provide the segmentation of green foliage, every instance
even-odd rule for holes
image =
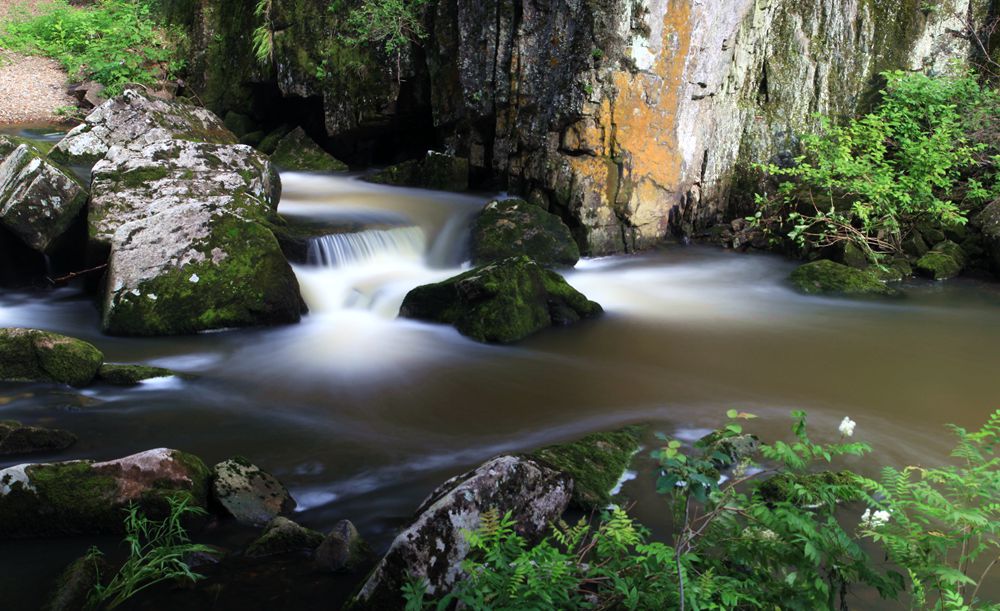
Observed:
[[[108,95],[115,95],[128,83],[154,85],[165,78],[174,78],[184,65],[175,42],[183,36],[179,31],[167,31],[155,23],[148,0],[101,0],[93,6],[79,8],[71,6],[64,0],[56,0],[42,9],[38,16],[16,15],[1,27],[0,46],[19,52],[44,55],[56,59],[74,79],[96,81],[106,86]]]
[[[360,5],[348,10],[345,21],[346,31],[342,33],[341,40],[349,46],[358,47],[372,45],[381,47],[387,55],[395,57],[397,80],[402,78],[402,54],[411,44],[420,43],[428,36],[422,21],[422,10],[431,0],[361,0]],[[343,0],[333,0],[329,7],[331,13],[339,13],[345,10]]]
[[[758,195],[759,213],[748,219],[777,233],[784,233],[801,247],[823,247],[847,241],[857,244],[874,260],[881,253],[900,253],[903,240],[917,223],[928,221],[940,224],[965,224],[968,210],[998,194],[995,172],[996,159],[985,154],[989,148],[980,129],[983,117],[997,114],[998,94],[978,83],[972,75],[930,77],[919,73],[887,72],[881,103],[872,113],[838,126],[825,117],[819,118],[819,131],[801,137],[802,154],[791,167],[768,164],[761,167],[766,173],[782,181],[774,196]]]
[[[971,433],[960,427],[951,427],[959,441],[952,455],[960,464],[936,468],[909,467],[899,470],[890,467],[884,468],[881,484],[871,483],[875,493],[870,505],[888,513],[888,520],[883,523],[868,523],[862,530],[884,547],[890,560],[906,570],[912,585],[914,608],[957,609],[977,608],[985,604],[979,597],[979,590],[1000,561],[1000,457],[996,454],[1000,443],[1000,411],[996,411],[980,430]]]
[[[273,59],[273,25],[271,15],[271,0],[258,0],[255,6],[254,12],[255,16],[261,19],[262,23],[252,32],[252,42],[253,50],[256,60],[261,64],[265,64],[269,62]]]
[[[129,548],[129,556],[118,572],[107,585],[98,584],[88,598],[87,609],[116,608],[142,590],[159,583],[170,580],[182,580],[195,581],[203,577],[192,571],[186,562],[186,558],[193,553],[215,553],[212,548],[191,542],[181,522],[187,515],[202,515],[206,513],[203,509],[189,505],[191,498],[186,494],[167,497],[170,512],[164,520],[150,520],[137,506],[129,506],[125,520],[126,535],[125,542]],[[89,554],[100,555],[100,551],[93,547]]]

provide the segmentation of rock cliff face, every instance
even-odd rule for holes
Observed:
[[[275,48],[271,66],[230,65],[250,59],[249,34],[255,19],[246,8],[241,22],[225,9],[231,0],[202,0],[193,23],[194,40],[213,41],[200,47],[195,80],[216,110],[252,111],[235,91],[270,86],[272,93],[313,101],[333,142],[420,119],[430,124],[431,145],[467,158],[480,176],[494,177],[563,217],[587,254],[602,254],[635,250],[739,214],[743,181],[752,180],[751,163],[794,154],[795,134],[809,128],[814,113],[839,115],[862,110],[878,88],[878,72],[889,69],[945,71],[951,61],[966,61],[972,49],[966,31],[987,16],[989,0],[635,0],[439,0],[424,15],[429,35],[423,44],[398,59],[380,56],[376,47],[353,48],[342,43],[343,15],[327,10],[327,0],[271,0]],[[241,28],[223,24],[223,15]]]

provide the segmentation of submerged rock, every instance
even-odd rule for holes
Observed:
[[[933,249],[925,254],[917,260],[915,265],[916,269],[921,275],[929,277],[935,280],[942,280],[954,277],[960,274],[966,264],[966,256],[959,244],[945,240],[935,245]]]
[[[629,427],[618,431],[594,433],[576,441],[546,447],[531,453],[529,457],[569,475],[573,480],[573,504],[584,510],[601,510],[611,502],[611,493],[628,467],[634,454],[639,450],[639,427]]]
[[[559,217],[521,199],[509,199],[489,202],[475,221],[473,229],[473,264],[478,265],[513,256],[527,255],[543,266],[574,266],[580,258],[579,249],[569,229]]]
[[[378,609],[394,609],[403,607],[401,588],[411,576],[427,579],[428,595],[439,596],[448,592],[463,575],[461,564],[469,552],[469,545],[461,531],[478,529],[483,512],[494,510],[502,515],[510,511],[520,533],[530,539],[538,538],[565,510],[571,498],[573,485],[570,477],[526,457],[500,456],[489,461],[472,471],[449,480],[431,495],[418,510],[416,519],[400,533],[359,591],[351,608]]]
[[[291,512],[296,507],[296,503],[282,484],[274,477],[242,458],[238,457],[216,464],[213,470],[212,490],[213,498],[233,517],[239,522],[251,525],[260,526],[267,524],[280,514]]]
[[[234,144],[236,139],[219,118],[208,110],[180,101],[170,101],[146,95],[138,89],[128,89],[121,94],[103,103],[88,115],[82,124],[73,129],[53,148],[51,156],[60,161],[77,164],[91,164],[99,160],[114,146],[138,150],[153,142],[172,139],[227,144]]]
[[[41,330],[13,328],[0,329],[0,381],[44,382],[49,381],[76,386],[84,386],[93,380],[103,361],[103,354],[94,346],[81,340]]]
[[[168,369],[150,366],[121,364],[105,364],[100,367],[97,377],[99,381],[117,386],[135,386],[146,380],[165,377],[178,376],[176,372]]]
[[[262,536],[250,544],[246,551],[245,555],[252,558],[256,558],[291,553],[310,553],[323,543],[324,539],[322,534],[313,530],[305,528],[294,522],[284,517],[276,517],[269,521]]]
[[[895,295],[899,292],[883,284],[875,273],[868,270],[860,270],[827,260],[820,260],[802,265],[792,272],[790,279],[794,286],[801,292],[808,294],[875,295]]]
[[[357,572],[374,560],[373,552],[360,535],[353,523],[348,520],[341,520],[336,524],[316,550],[314,558],[317,567],[323,571],[336,572]]]
[[[578,292],[559,275],[542,267],[526,256],[509,258],[474,269],[440,283],[418,287],[407,293],[400,310],[400,316],[409,318],[453,325],[460,333],[481,342],[512,343],[551,326],[569,325],[602,313],[602,307]]]
[[[164,515],[166,508],[166,497],[175,494],[189,494],[194,506],[205,507],[207,495],[209,471],[199,458],[179,451],[161,448],[106,462],[77,461],[37,464],[24,464],[0,470],[0,539],[31,536],[53,536],[70,534],[123,531],[123,510],[131,504],[136,505],[152,516]]]
[[[25,426],[15,420],[0,421],[0,456],[24,454],[38,452],[49,452],[62,450],[71,446],[77,441],[77,437],[71,433],[64,430]]]
[[[40,253],[48,252],[57,239],[65,233],[77,218],[87,201],[88,194],[76,177],[51,163],[33,146],[21,144],[12,151],[0,165],[0,223],[29,247]]]
[[[284,169],[296,171],[327,172],[344,172],[348,170],[348,166],[325,151],[314,141],[308,136],[302,128],[298,127],[283,137],[279,142],[270,156],[272,163]]]
[[[384,169],[374,174],[364,177],[365,181],[380,184],[417,187],[450,191],[466,191],[469,185],[469,163],[467,159],[433,151],[429,151],[423,160],[410,160]]]

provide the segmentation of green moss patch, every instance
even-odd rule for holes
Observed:
[[[19,455],[37,452],[50,452],[62,450],[71,446],[77,441],[77,437],[68,431],[27,426],[15,421],[0,421],[0,455]]]
[[[895,295],[899,292],[885,285],[874,272],[854,268],[827,260],[820,260],[802,265],[792,272],[790,279],[793,285],[801,292],[808,294],[824,294],[856,296],[861,295]]]
[[[76,386],[84,386],[93,380],[103,360],[103,354],[94,346],[81,340],[44,331],[31,329],[0,329],[0,380],[11,381],[51,381]]]
[[[105,364],[100,367],[97,377],[99,381],[117,386],[132,386],[140,384],[142,381],[155,378],[174,376],[179,374],[168,369],[141,365]]]
[[[569,229],[559,217],[521,199],[511,199],[490,202],[476,219],[473,229],[473,263],[477,265],[517,255],[528,255],[541,265],[574,267],[580,257],[579,249]]]
[[[343,172],[348,170],[348,166],[325,151],[308,136],[303,129],[300,127],[293,130],[281,139],[271,156],[271,161],[277,166],[286,170],[317,172]]]
[[[803,474],[783,473],[772,477],[760,483],[755,492],[764,500],[771,503],[784,502],[790,502],[796,504],[809,505],[814,494],[813,490],[818,486],[835,485],[842,485],[850,489],[859,476],[849,471],[823,471],[812,474]],[[845,494],[840,500],[846,501],[859,500],[855,496]]]

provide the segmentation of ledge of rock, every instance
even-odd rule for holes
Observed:
[[[566,326],[600,314],[603,310],[599,304],[589,300],[571,286],[559,275],[542,267],[526,256],[509,258],[476,268],[440,283],[418,287],[407,293],[400,310],[400,317],[451,324],[462,334],[481,342],[509,343],[517,341],[551,326]]]
[[[530,539],[538,538],[565,510],[571,498],[573,485],[570,477],[525,457],[501,456],[488,461],[473,471],[449,480],[431,495],[418,510],[416,519],[400,533],[360,590],[351,608],[376,609],[403,608],[401,588],[410,576],[427,579],[429,595],[439,595],[448,592],[456,581],[462,578],[461,564],[470,550],[462,531],[478,529],[483,512],[494,509],[502,515],[510,511],[522,534]]]
[[[122,532],[123,509],[135,503],[152,517],[162,516],[166,510],[166,497],[173,494],[189,494],[193,505],[204,507],[207,496],[209,471],[199,458],[179,451],[161,448],[106,462],[77,461],[39,464],[24,464],[0,470],[0,539],[31,536],[54,536],[70,534],[102,532]]]

